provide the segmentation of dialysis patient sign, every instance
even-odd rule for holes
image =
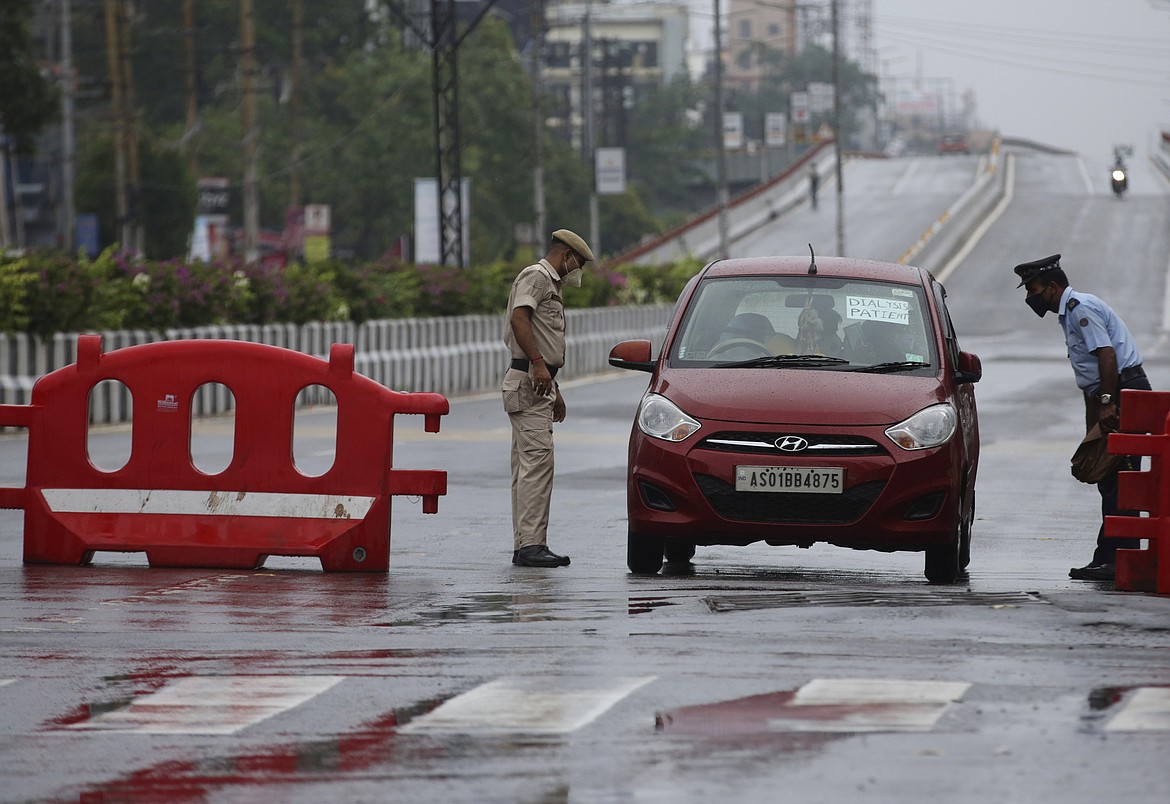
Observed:
[[[846,299],[846,318],[859,321],[870,320],[909,325],[910,305],[907,301],[885,298],[848,295]]]

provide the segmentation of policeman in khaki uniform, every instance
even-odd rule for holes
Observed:
[[[552,233],[553,241],[545,258],[523,269],[513,282],[509,298],[504,340],[511,353],[511,362],[502,384],[503,405],[512,426],[511,465],[511,493],[514,548],[512,564],[531,567],[569,566],[570,558],[549,551],[546,541],[554,472],[552,424],[565,419],[566,407],[554,377],[565,361],[565,317],[561,286],[580,287],[583,265],[595,257],[583,238],[565,228]]]
[[[1119,426],[1120,390],[1125,389],[1150,390],[1151,386],[1142,366],[1142,359],[1132,335],[1123,321],[1104,301],[1094,295],[1073,291],[1060,264],[1060,254],[1014,266],[1014,271],[1021,280],[1018,287],[1026,287],[1026,303],[1041,318],[1048,312],[1057,312],[1077,384],[1083,393],[1086,407],[1086,431],[1099,424],[1102,432],[1116,431]],[[1097,484],[1102,500],[1102,521],[1093,558],[1087,566],[1070,569],[1069,577],[1080,580],[1113,580],[1115,575],[1115,553],[1118,548],[1133,549],[1140,546],[1140,540],[1129,538],[1105,538],[1104,533],[1104,516],[1137,515],[1137,511],[1118,511],[1118,471],[1135,471],[1140,468],[1140,458],[1128,455],[1117,468]]]

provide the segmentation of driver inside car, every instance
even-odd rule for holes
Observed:
[[[776,332],[770,320],[761,313],[739,313],[731,318],[720,333],[717,344],[710,353],[730,359],[747,359],[765,354],[790,354],[796,352],[796,341],[790,337]],[[765,347],[766,353],[754,345]]]

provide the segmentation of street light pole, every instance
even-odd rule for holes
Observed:
[[[842,90],[840,76],[840,40],[839,17],[839,0],[832,0],[831,7],[832,39],[832,81],[834,89],[833,109],[834,121],[834,143],[836,183],[836,220],[837,256],[846,257],[845,240],[843,166],[843,155],[842,142],[843,138],[841,104]]]
[[[74,91],[72,51],[71,0],[62,0],[61,12],[62,40],[61,80],[63,84],[62,99],[62,194],[63,221],[61,234],[63,246],[68,253],[73,253],[75,244],[75,230],[76,212],[74,195],[75,147],[74,124]]]
[[[583,30],[582,59],[583,75],[583,108],[585,117],[584,122],[583,150],[590,177],[589,211],[590,223],[590,245],[597,255],[601,253],[599,211],[596,178],[596,154],[593,82],[593,49],[591,25],[592,0],[586,0],[586,6]]]
[[[723,106],[723,87],[722,44],[720,0],[714,0],[714,106],[714,121],[716,156],[716,198],[718,211],[719,257],[724,260],[729,256],[728,245],[729,238],[728,227],[728,197],[726,155],[724,137]]]

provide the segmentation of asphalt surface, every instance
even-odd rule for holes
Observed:
[[[322,574],[306,559],[271,559],[261,571],[148,569],[138,554],[100,554],[92,567],[24,566],[21,562],[22,516],[6,510],[0,527],[0,800],[623,802],[733,801],[1030,802],[1165,801],[1170,778],[1170,599],[1069,580],[1067,570],[1089,558],[1099,519],[1099,497],[1067,474],[1084,416],[1054,318],[1035,319],[1009,271],[1015,263],[1061,250],[1075,286],[1107,298],[1134,329],[1154,388],[1170,388],[1164,317],[1170,233],[1170,186],[1152,176],[1134,176],[1132,194],[1121,202],[1094,191],[1076,157],[1019,157],[1012,204],[946,282],[956,326],[984,362],[984,380],[977,386],[983,442],[970,575],[949,588],[926,584],[920,554],[855,552],[834,548],[700,548],[689,572],[644,578],[625,572],[624,471],[627,432],[647,375],[630,372],[566,384],[569,418],[557,431],[557,477],[549,545],[573,558],[571,567],[540,571],[510,565],[508,427],[496,396],[455,400],[439,434],[423,433],[421,418],[399,417],[394,466],[446,469],[450,485],[436,515],[423,515],[420,501],[396,497],[388,575]],[[332,411],[298,414],[298,463],[313,469],[329,465]],[[223,465],[232,422],[202,422],[191,451]],[[0,436],[0,485],[23,485],[24,438]],[[125,452],[129,430],[111,427],[92,434],[90,451],[98,462]]]

